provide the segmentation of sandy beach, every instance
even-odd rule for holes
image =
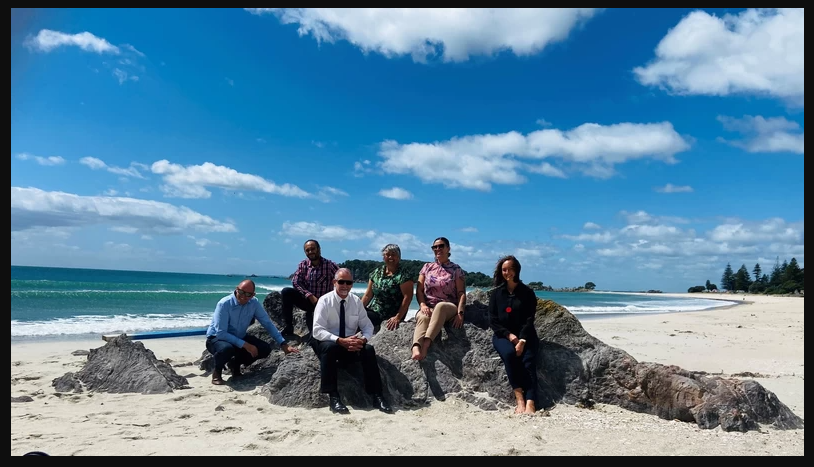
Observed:
[[[104,345],[100,339],[92,341],[62,341],[11,343],[11,397],[30,396],[33,402],[11,404],[11,456],[39,450],[52,455],[549,455],[804,455],[804,430],[777,430],[770,427],[746,433],[727,433],[719,429],[703,430],[690,423],[665,420],[603,404],[588,410],[562,404],[533,416],[516,416],[508,412],[485,412],[453,397],[420,409],[400,410],[390,416],[374,410],[352,410],[350,415],[338,416],[325,409],[302,409],[273,406],[259,394],[259,388],[241,393],[228,386],[214,386],[197,366],[176,366],[175,371],[188,378],[191,388],[164,395],[86,393],[56,395],[51,380],[82,367],[87,357],[70,355],[74,350],[86,350]],[[748,378],[750,373],[799,416],[804,418],[804,298],[747,296],[744,304],[724,309],[581,321],[588,332],[608,344],[625,350],[639,361],[658,362],[730,377]],[[171,359],[174,365],[198,359],[204,349],[203,337],[148,340],[143,343],[161,359]]]

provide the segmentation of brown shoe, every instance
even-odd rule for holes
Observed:
[[[220,372],[213,372],[212,377],[212,384],[215,385],[224,385],[225,383]]]

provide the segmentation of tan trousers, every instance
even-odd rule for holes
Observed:
[[[457,305],[450,302],[440,302],[433,308],[430,317],[420,312],[416,314],[416,324],[414,333],[413,344],[420,344],[422,338],[426,337],[433,341],[440,332],[445,322],[454,319],[457,313]]]

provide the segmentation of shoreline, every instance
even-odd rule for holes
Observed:
[[[709,456],[804,455],[804,430],[778,430],[768,426],[745,433],[699,429],[695,424],[672,421],[603,404],[587,410],[563,403],[533,416],[517,416],[501,411],[481,411],[453,395],[420,408],[398,410],[391,416],[369,409],[352,410],[349,416],[336,416],[326,408],[306,409],[271,405],[260,393],[261,386],[247,390],[211,385],[207,374],[190,364],[201,356],[205,348],[203,336],[143,340],[143,344],[161,360],[171,359],[178,374],[188,378],[190,388],[163,395],[93,393],[56,394],[51,384],[53,379],[82,368],[87,357],[71,355],[73,351],[104,346],[103,340],[11,344],[11,396],[30,396],[31,402],[11,404],[11,456],[37,450],[56,455],[284,455],[304,449],[315,455],[333,455],[339,451],[355,455],[616,455],[700,455]],[[607,344],[624,350],[638,361],[675,365],[687,370],[757,381],[773,393],[798,416],[804,418],[804,300],[785,297],[755,297],[753,304],[694,312],[586,320],[581,323],[588,333]]]

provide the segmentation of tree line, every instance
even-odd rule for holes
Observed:
[[[789,261],[785,260],[781,263],[778,257],[770,273],[766,274],[758,262],[753,266],[751,273],[744,264],[736,271],[732,269],[731,264],[727,264],[720,280],[722,289],[733,292],[747,292],[757,294],[789,294],[804,290],[804,268],[800,268],[795,257]],[[707,280],[705,286],[695,286],[688,289],[689,293],[719,290],[717,285]]]

